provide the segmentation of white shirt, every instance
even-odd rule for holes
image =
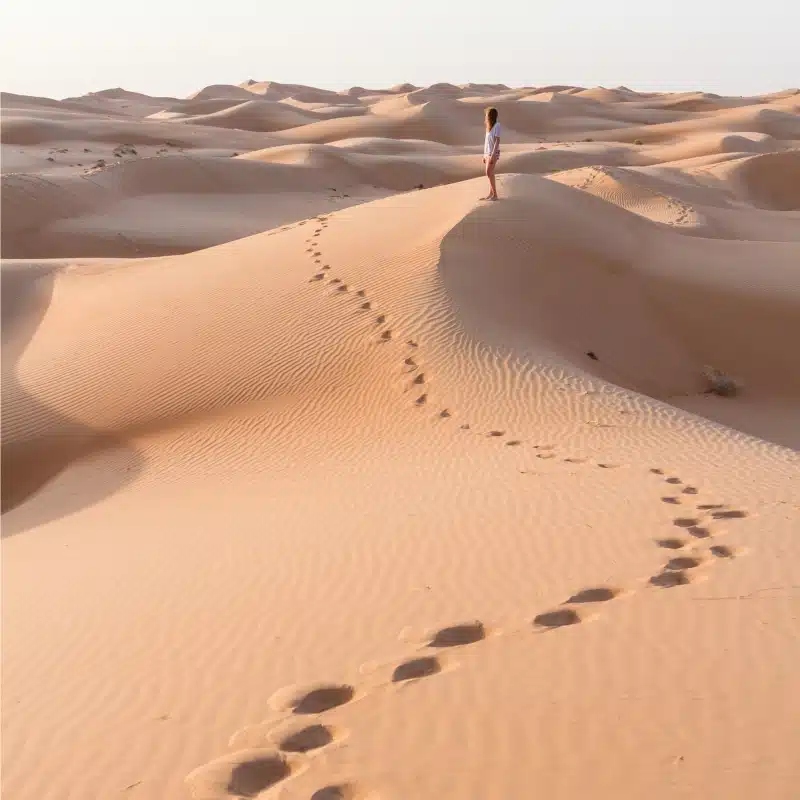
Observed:
[[[499,123],[495,123],[493,127],[486,133],[485,138],[484,155],[488,158],[492,153],[497,142],[497,148],[496,155],[499,156],[500,152],[499,140],[500,136],[500,128]]]

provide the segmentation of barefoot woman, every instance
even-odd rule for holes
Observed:
[[[497,193],[495,179],[495,173],[496,165],[500,155],[500,127],[498,123],[498,112],[495,107],[486,108],[485,117],[486,130],[483,163],[484,161],[486,173],[490,184],[490,192],[488,196],[480,199],[487,200],[497,200]]]

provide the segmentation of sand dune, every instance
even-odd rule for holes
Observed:
[[[178,153],[161,156],[134,160],[83,174],[48,178],[32,175],[9,175],[2,186],[4,252],[15,258],[57,257],[66,253],[82,253],[89,257],[155,255],[186,252],[236,239],[313,213],[343,207],[381,195],[379,190],[351,170],[349,176],[338,175],[340,187],[330,186],[332,175],[281,163],[254,165],[244,160]],[[275,196],[282,195],[282,204],[276,208]]]
[[[629,99],[628,92],[612,89],[607,89],[600,86],[576,91],[573,96],[590,99],[602,103],[617,103],[624,102]]]
[[[713,170],[713,174],[724,183],[744,202],[753,206],[781,211],[800,210],[800,149],[787,152],[762,154],[721,165]]]
[[[194,114],[185,121],[195,125],[205,125],[213,127],[265,132],[287,129],[308,123],[312,118],[310,114],[269,101],[252,100],[206,114]]]
[[[709,131],[744,132],[767,134],[776,138],[796,141],[800,133],[800,121],[794,112],[762,107],[745,106],[741,108],[726,109],[713,113],[706,118],[700,118],[698,114],[689,119],[643,127],[631,127],[624,130],[604,131],[604,139],[622,141],[629,141],[634,137],[648,143],[662,143],[671,138],[703,130]]]
[[[51,144],[66,145],[89,142],[114,144],[153,145],[161,146],[171,141],[185,147],[220,147],[224,144],[233,147],[245,148],[268,144],[269,140],[244,131],[227,134],[220,130],[209,130],[203,127],[193,128],[188,131],[173,123],[147,119],[134,122],[117,118],[107,118],[103,115],[74,114],[48,121],[36,117],[11,112],[3,115],[2,132],[3,147],[28,147]]]
[[[248,91],[270,100],[283,100],[291,98],[301,102],[310,103],[319,103],[329,105],[348,104],[349,100],[340,93],[297,84],[285,84],[267,81],[268,82],[249,82],[247,86]]]
[[[759,209],[751,205],[744,205],[729,194],[709,185],[709,176],[722,167],[729,173],[749,157],[738,154],[720,164],[697,166],[694,158],[683,174],[672,168],[669,173],[659,167],[622,167],[594,166],[567,170],[551,176],[552,180],[587,191],[608,201],[655,221],[678,227],[682,233],[710,238],[768,241],[797,241],[800,237],[800,216]]]
[[[608,202],[655,221],[671,225],[699,226],[701,218],[697,208],[679,200],[680,191],[669,192],[674,187],[663,181],[642,179],[641,175],[633,169],[619,168],[612,168],[605,166],[590,166],[566,171],[553,176],[553,181],[586,191]]]
[[[798,782],[798,649],[800,384],[795,342],[800,341],[800,111],[794,90],[752,99],[563,86],[511,88],[493,83],[332,91],[253,80],[206,87],[188,98],[151,97],[116,89],[66,101],[3,95],[2,409],[4,794],[21,800],[70,798],[356,800],[703,798],[793,800]],[[482,106],[496,104],[504,127],[498,203],[482,202]]]
[[[153,97],[136,92],[132,92],[119,88],[90,93],[76,98],[67,98],[64,102],[78,104],[82,107],[100,114],[112,112],[126,117],[145,118],[160,108],[178,102],[177,98],[164,96],[160,97]]]
[[[82,98],[59,100],[41,97],[27,96],[6,92],[1,92],[0,97],[0,104],[3,110],[3,116],[7,117],[14,112],[21,112],[29,116],[47,119],[64,115],[68,116],[75,112],[92,114],[99,113],[105,116],[128,116],[121,110],[108,103],[103,104],[102,111],[98,112],[97,103],[88,98]]]
[[[252,99],[252,93],[249,88],[239,86],[220,84],[215,84],[203,88],[189,95],[187,99],[191,101],[197,101],[213,99],[224,99],[244,101]]]
[[[195,116],[201,116],[235,108],[239,105],[251,102],[251,99],[241,100],[232,104],[231,99],[224,98],[209,98],[182,100],[168,106],[151,115],[150,119],[168,118],[172,116],[185,118]]]

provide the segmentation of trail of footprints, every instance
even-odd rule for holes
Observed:
[[[667,224],[676,226],[685,224],[691,218],[694,213],[694,208],[688,204],[668,195],[660,195],[666,199],[668,208],[675,213],[675,218],[667,222]]]
[[[395,340],[395,332],[390,326],[388,314],[376,308],[363,288],[355,289],[332,274],[330,264],[325,263],[320,241],[321,234],[328,227],[330,218],[325,214],[315,218],[319,225],[305,241],[306,246],[305,253],[313,262],[315,271],[309,279],[309,283],[316,283],[332,289],[331,296],[345,294],[355,299],[358,313],[372,315],[374,337],[373,341],[379,344]],[[414,407],[422,408],[430,406],[429,377],[425,370],[418,339],[404,337],[401,371],[409,377],[408,386]],[[494,429],[484,432],[478,431],[468,421],[459,424],[459,430],[496,440],[508,447],[518,447],[529,443],[507,434],[505,430]],[[530,444],[537,453],[537,458],[543,460],[558,459],[554,445],[544,444]],[[453,418],[455,413],[448,407],[444,407],[435,412],[435,419],[446,420]],[[586,463],[588,459],[573,457],[562,458],[565,463],[580,464]],[[604,469],[617,468],[617,464],[600,462],[594,466]]]
[[[490,636],[504,635],[477,619],[440,628],[421,640],[414,651],[382,670],[369,664],[362,672],[379,674],[378,682],[369,687],[333,682],[298,688],[290,687],[277,691],[270,700],[270,705],[278,710],[278,716],[262,724],[243,729],[230,737],[234,752],[197,769],[186,778],[198,799],[267,797],[266,790],[284,784],[287,779],[312,767],[315,755],[324,752],[346,737],[347,733],[326,721],[326,713],[358,700],[372,692],[407,686],[434,677],[449,667],[444,654],[478,644]],[[721,534],[715,525],[748,517],[746,512],[721,503],[693,502],[700,492],[658,468],[649,471],[681,494],[661,497],[671,505],[683,503],[685,497],[694,515],[672,519],[680,535],[655,540],[656,546],[667,551],[662,569],[647,579],[643,586],[626,589],[613,586],[590,586],[576,590],[557,607],[546,609],[535,615],[525,627],[533,632],[546,633],[576,625],[595,615],[597,609],[621,596],[643,591],[669,589],[689,584],[694,570],[717,561],[734,558],[738,552],[723,544],[705,545]],[[378,798],[358,782],[348,781],[322,786],[310,795],[310,800]]]
[[[371,692],[412,685],[440,674],[448,667],[445,655],[503,633],[476,619],[438,629],[418,643],[414,652],[383,669],[377,668],[378,682],[371,687],[333,682],[278,690],[269,701],[279,713],[266,722],[240,730],[231,737],[230,745],[235,751],[194,770],[185,778],[195,797],[205,800],[268,797],[268,790],[286,785],[286,781],[312,767],[315,756],[337,745],[348,734],[326,721],[325,714],[358,700]],[[661,570],[645,579],[639,587],[591,586],[577,589],[558,606],[540,611],[525,627],[532,632],[547,633],[580,624],[620,596],[684,586],[692,582],[695,574],[719,561],[734,559],[740,552],[715,540],[725,532],[720,526],[748,517],[747,512],[723,503],[699,501],[700,489],[656,466],[648,471],[663,483],[662,503],[689,509],[672,519],[677,534],[653,541],[666,554]],[[356,800],[378,796],[357,782],[348,781],[320,786],[309,796],[310,800]],[[412,385],[421,386],[426,382],[418,364],[418,343],[410,339],[404,365],[413,376]],[[306,252],[320,264],[322,259],[317,239],[327,225],[327,217],[321,216]],[[327,282],[338,291],[355,294],[361,301],[360,310],[374,312],[364,290],[353,291],[333,277]],[[520,446],[524,441],[507,437],[504,430],[490,430],[484,436],[504,441],[506,446]],[[558,458],[552,445],[536,445],[539,458]],[[326,263],[310,280],[325,281],[330,271]],[[589,459],[570,457],[561,459],[566,463],[585,464]],[[376,314],[375,323],[378,327],[386,325],[386,314]],[[390,339],[393,331],[385,327],[378,340]],[[594,465],[609,470],[620,465],[600,462]],[[416,398],[417,406],[427,402],[426,392]],[[440,417],[450,417],[450,412],[443,408]],[[365,671],[374,673],[377,669],[370,665]]]
[[[334,294],[348,294],[356,300],[358,312],[362,314],[372,314],[376,343],[387,343],[394,340],[394,333],[389,323],[387,314],[376,309],[364,289],[355,289],[330,273],[330,264],[324,263],[319,237],[328,225],[330,219],[326,216],[316,217],[319,225],[306,241],[306,253],[313,261],[316,270],[308,282],[318,283],[333,289]],[[414,391],[414,404],[421,407],[427,403],[428,395],[424,388],[426,381],[425,373],[421,369],[415,354],[419,345],[413,340],[408,340],[405,345],[406,352],[404,358],[403,371],[410,376],[409,388]],[[442,417],[448,416],[447,412],[443,412]]]
[[[699,494],[698,488],[683,483],[680,478],[666,475],[665,471],[659,468],[651,468],[650,473],[661,478],[672,489],[678,489],[678,494],[668,494],[661,497],[662,502],[672,506],[688,504],[694,513],[684,516],[678,516],[673,519],[673,524],[682,534],[656,540],[656,545],[668,551],[680,551],[679,555],[668,558],[661,571],[648,580],[653,587],[669,588],[689,584],[693,579],[691,571],[711,564],[716,559],[731,559],[739,555],[735,549],[726,545],[710,542],[724,532],[717,526],[747,517],[747,512],[721,503],[694,503],[693,499]]]

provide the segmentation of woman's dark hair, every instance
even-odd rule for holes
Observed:
[[[490,107],[485,110],[486,123],[489,130],[497,123],[498,115],[497,109],[493,107]]]

